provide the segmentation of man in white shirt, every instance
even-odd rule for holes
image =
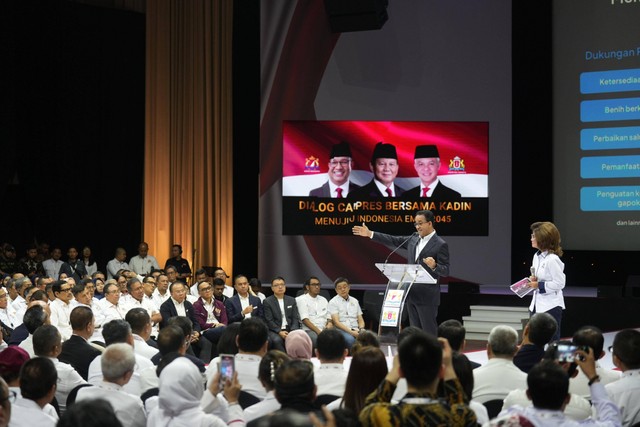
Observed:
[[[49,314],[50,312],[49,306],[45,303],[41,301],[35,301],[29,304],[30,306],[25,313],[24,320],[24,325],[29,333],[29,336],[22,341],[18,346],[28,352],[31,357],[35,357],[33,345],[33,333],[41,326],[45,324],[50,324]]]
[[[72,329],[70,323],[70,314],[72,309],[71,302],[73,298],[72,291],[72,285],[62,280],[58,280],[52,284],[52,292],[55,298],[50,304],[51,315],[50,318],[51,324],[57,328],[62,336],[63,340],[67,340],[72,334]]]
[[[125,319],[131,327],[134,341],[134,349],[135,353],[144,357],[150,359],[158,353],[158,349],[151,346],[147,343],[151,335],[152,325],[151,319],[148,313],[144,308],[138,307],[134,307],[127,312]]]
[[[328,309],[332,322],[335,327],[344,337],[348,348],[351,349],[360,331],[364,329],[364,321],[361,308],[357,299],[349,296],[350,286],[348,279],[340,277],[334,281],[334,285],[337,295],[331,299],[328,305]]]
[[[196,281],[195,282],[190,288],[190,295],[191,295],[196,298],[196,299],[200,297],[200,295],[198,291],[198,285],[201,283],[205,282],[209,282],[209,278],[205,269],[200,269],[195,272],[195,277]]]
[[[136,362],[132,378],[123,386],[123,390],[134,395],[139,396],[150,388],[158,387],[158,380],[153,363],[145,357],[135,354]],[[129,345],[133,350],[134,344],[134,340],[130,325],[124,320],[113,320],[104,325],[103,330],[103,334],[107,347],[113,344],[122,343]],[[88,382],[95,385],[100,384],[103,379],[102,364],[102,356],[98,356],[92,362],[89,367],[88,376]]]
[[[616,381],[610,383],[605,386],[607,392],[613,401],[620,409],[622,420],[622,425],[627,426],[633,426],[640,422],[640,332],[632,329],[628,329],[619,332],[615,337],[612,348],[612,357],[614,365],[622,371],[622,378]]]
[[[134,308],[142,308],[146,310],[151,318],[152,324],[158,324],[162,319],[159,309],[150,298],[146,298],[144,286],[137,277],[128,280],[127,287],[129,297],[126,304],[124,304],[125,313]]]
[[[168,292],[169,282],[168,277],[164,274],[160,274],[156,280],[156,288],[153,293],[152,299],[155,305],[159,308],[166,301],[171,297],[169,290]]]
[[[86,384],[86,382],[71,365],[59,361],[58,357],[62,349],[61,335],[55,327],[51,325],[43,325],[36,330],[33,336],[34,351],[37,357],[45,357],[52,361],[57,371],[57,375],[58,379],[55,394],[61,412],[64,412],[68,395],[74,388],[82,384]]]
[[[589,347],[593,350],[596,361],[596,370],[597,374],[600,378],[600,383],[605,386],[610,383],[619,380],[621,376],[620,372],[613,370],[604,368],[599,365],[598,360],[600,360],[605,356],[604,345],[604,337],[601,330],[594,326],[584,326],[574,333],[572,340],[573,344],[580,346],[585,346]],[[570,379],[569,393],[578,395],[588,400],[591,400],[590,392],[590,388],[588,384],[588,379],[585,375],[580,374]]]
[[[22,317],[27,307],[27,303],[24,297],[25,291],[32,285],[30,279],[25,277],[15,280],[14,285],[17,294],[15,298],[12,303],[12,307],[16,312],[16,316],[19,323],[22,323]]]
[[[120,247],[115,250],[115,257],[107,263],[107,279],[111,279],[115,277],[119,270],[130,270],[129,266],[126,262],[126,250]]]
[[[133,378],[136,362],[136,357],[130,345],[122,343],[116,343],[107,347],[101,358],[102,380],[93,387],[84,387],[78,391],[76,401],[99,398],[107,400],[113,408],[116,416],[123,426],[146,427],[146,416],[142,402],[138,396],[128,393],[122,388]]]
[[[60,269],[64,262],[60,260],[62,252],[60,248],[56,247],[51,251],[51,258],[43,261],[42,265],[45,271],[46,275],[54,279],[58,281]]]
[[[27,427],[55,427],[57,423],[58,419],[43,411],[51,402],[56,394],[56,387],[58,376],[56,369],[52,361],[44,357],[38,357],[25,362],[20,373],[20,385],[21,397],[17,398],[12,406],[10,426]]]
[[[262,400],[266,396],[267,392],[258,378],[258,371],[261,359],[266,353],[268,349],[268,329],[262,319],[254,318],[249,318],[242,321],[238,333],[236,340],[239,352],[235,356],[235,370],[238,375],[238,381],[242,386],[242,390]],[[212,369],[207,369],[208,388],[214,376]]]
[[[148,254],[149,248],[147,242],[141,242],[138,247],[138,254],[130,259],[129,264],[129,268],[137,274],[141,276],[145,276],[149,274],[152,270],[156,269],[160,269],[159,265],[155,257]]]
[[[110,321],[116,319],[123,320],[126,314],[126,309],[120,302],[121,296],[120,287],[116,284],[111,283],[104,286],[104,298],[99,301],[99,305],[103,315],[105,324]]]
[[[474,400],[483,403],[493,400],[503,400],[513,390],[527,388],[527,374],[521,371],[513,362],[513,358],[517,350],[518,334],[511,326],[500,325],[493,328],[489,335],[487,346],[488,362],[480,367],[473,370],[474,382],[474,387],[472,395]]]
[[[327,327],[332,327],[331,317],[328,312],[328,301],[324,297],[320,295],[321,283],[317,277],[311,276],[304,284],[306,293],[297,297],[296,301],[302,325],[302,329],[309,335],[315,349],[318,334]]]
[[[216,278],[220,279],[224,281],[225,287],[223,293],[227,298],[231,298],[234,294],[234,285],[226,282],[229,277],[225,271],[222,267],[215,267],[213,275],[214,280]]]
[[[5,288],[0,288],[0,319],[4,324],[13,329],[18,326],[18,320],[16,317],[16,312],[8,302],[8,294]]]
[[[317,395],[330,395],[342,397],[344,393],[348,371],[344,369],[343,365],[345,358],[348,354],[348,349],[343,335],[335,328],[323,330],[318,336],[315,352],[316,356],[320,360],[320,365],[315,368],[314,376],[317,389]]]

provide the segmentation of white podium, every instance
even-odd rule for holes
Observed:
[[[388,282],[383,301],[378,332],[380,343],[387,345],[395,345],[397,341],[397,336],[400,331],[402,315],[406,298],[412,286],[430,286],[437,283],[437,280],[430,275],[420,264],[399,264],[377,263],[374,265],[388,278]]]

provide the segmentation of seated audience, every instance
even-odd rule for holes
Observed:
[[[250,318],[253,316],[264,318],[263,304],[258,297],[249,294],[249,283],[247,277],[243,275],[237,275],[234,280],[235,286],[234,284],[237,293],[224,301],[225,306],[229,323],[239,322],[246,318]]]
[[[486,364],[473,370],[474,382],[473,396],[475,400],[481,403],[499,399],[503,400],[511,390],[525,388],[527,375],[513,364],[513,358],[517,350],[518,334],[511,326],[499,325],[492,329],[488,338],[487,348],[488,360]]]
[[[351,354],[355,355],[356,352],[364,348],[371,347],[380,348],[380,343],[377,335],[375,332],[364,330],[359,333],[355,343],[351,349]]]
[[[23,325],[27,330],[29,335],[21,342],[19,343],[19,347],[25,350],[31,357],[35,357],[35,354],[33,346],[33,334],[39,327],[45,324],[49,324],[49,315],[48,311],[49,309],[47,305],[34,304],[26,310],[23,320]]]
[[[123,302],[121,302],[121,292],[120,288],[117,283],[107,283],[104,287],[104,298],[99,301],[98,304],[103,317],[103,325],[113,320],[124,320],[126,313],[126,309]]]
[[[563,411],[570,398],[568,393],[569,385],[569,377],[563,368],[558,364],[551,361],[543,361],[531,369],[527,377],[527,394],[534,405],[526,408],[516,406],[504,411],[495,419],[490,422],[490,426],[611,426],[620,426],[620,415],[616,406],[608,397],[603,385],[599,383],[596,372],[593,353],[590,349],[589,354],[581,352],[584,359],[577,358],[576,362],[582,371],[591,381],[591,394],[596,412],[596,419],[591,419],[578,422],[567,418]]]
[[[113,407],[108,401],[99,398],[97,399],[87,399],[76,403],[69,408],[61,417],[56,427],[79,427],[83,426],[100,427],[124,427],[115,414]]]
[[[60,361],[71,365],[85,381],[88,379],[88,369],[93,359],[103,353],[88,342],[94,332],[94,317],[91,309],[84,306],[78,306],[71,311],[70,320],[73,333],[71,337],[62,344],[62,350],[59,356]]]
[[[145,391],[150,388],[157,387],[158,381],[155,371],[155,367],[149,359],[134,353],[135,361],[135,367],[131,379],[123,385],[123,391],[134,395],[139,396]],[[103,334],[106,346],[118,343],[123,343],[129,345],[133,350],[134,341],[130,325],[124,320],[117,319],[106,323],[103,328]],[[98,356],[90,363],[88,374],[88,382],[95,385],[100,384],[104,376],[102,370],[102,356]]]
[[[134,349],[135,353],[144,357],[151,359],[159,352],[157,348],[151,346],[146,342],[150,339],[152,328],[152,321],[147,310],[141,307],[136,307],[129,310],[124,318],[131,327],[134,341]]]
[[[10,426],[25,427],[55,427],[58,420],[58,418],[49,413],[45,412],[44,408],[52,402],[56,394],[56,386],[58,379],[57,371],[52,361],[44,357],[37,357],[25,362],[20,372],[20,386],[21,396],[12,404]]]
[[[348,373],[344,368],[343,364],[348,352],[343,334],[334,328],[324,330],[318,335],[317,346],[315,350],[316,357],[320,360],[320,365],[315,368],[315,381],[318,395],[332,395],[338,397],[342,397],[344,393]]]
[[[358,416],[363,426],[394,425],[438,425],[473,426],[477,425],[475,414],[467,405],[467,399],[452,365],[452,351],[446,339],[437,339],[425,333],[414,333],[401,340],[398,350],[398,355],[394,358],[393,367],[375,391],[366,398],[365,406]],[[408,387],[408,393],[398,405],[390,403],[396,384],[401,376],[405,377]],[[438,384],[442,378],[446,401],[438,400],[437,395]]]
[[[300,330],[300,321],[296,302],[294,298],[285,294],[286,290],[285,280],[281,277],[275,277],[272,281],[271,287],[273,294],[265,299],[263,304],[264,316],[269,331],[270,347],[285,352],[285,342],[290,331]]]
[[[385,355],[379,348],[371,347],[365,347],[354,353],[349,369],[345,386],[344,396],[332,402],[328,406],[329,409],[336,409],[341,408],[350,410],[354,414],[356,419],[358,415],[363,408],[366,397],[374,391],[382,381],[388,373],[388,368]]]
[[[332,327],[331,317],[328,311],[328,302],[326,298],[320,295],[321,283],[317,277],[313,276],[304,281],[304,293],[296,298],[296,303],[298,307],[299,314],[302,324],[302,329],[311,337],[314,349],[316,345],[317,336],[321,331],[328,327]]]
[[[330,300],[328,305],[328,309],[333,325],[345,338],[347,348],[351,349],[360,331],[364,330],[364,321],[361,308],[357,299],[349,296],[350,286],[348,279],[341,277],[334,281],[334,285],[337,295]]]
[[[65,411],[67,398],[71,390],[82,384],[86,384],[86,382],[71,365],[61,362],[58,358],[62,349],[60,332],[52,325],[43,325],[34,332],[33,339],[34,351],[36,356],[47,358],[52,361],[57,372],[57,383],[55,389],[55,395],[61,412]]]
[[[72,329],[70,325],[70,314],[73,307],[72,307],[70,303],[73,297],[71,290],[73,287],[72,285],[63,280],[59,280],[52,283],[52,293],[54,298],[50,303],[50,319],[51,325],[55,326],[59,331],[65,341],[72,335]]]
[[[85,387],[80,389],[77,394],[76,401],[81,402],[87,399],[94,399],[99,398],[107,400],[112,406],[117,417],[123,426],[138,427],[145,427],[147,423],[146,416],[142,402],[138,395],[127,393],[123,388],[131,379],[134,373],[136,362],[135,354],[131,345],[122,343],[108,345],[101,357],[102,380],[91,387]]]
[[[299,329],[290,332],[287,337],[285,342],[286,352],[288,356],[294,359],[299,359],[310,360],[313,355],[313,345],[311,339],[307,333]]]
[[[452,355],[452,364],[458,378],[465,394],[468,400],[468,406],[472,409],[476,416],[478,424],[482,425],[489,421],[489,415],[486,407],[482,404],[474,400],[472,394],[474,385],[473,368],[468,358],[464,354],[454,351]],[[439,394],[445,397],[444,390],[439,389]],[[439,385],[443,386],[442,381]]]
[[[251,289],[252,294],[256,296],[264,303],[265,298],[266,300],[266,296],[262,291],[262,282],[257,278],[252,278],[249,280],[249,284]]]
[[[574,333],[572,340],[575,345],[589,347],[593,350],[596,361],[596,370],[601,382],[605,386],[610,383],[620,379],[620,372],[614,370],[602,368],[598,362],[605,356],[604,345],[604,337],[601,330],[594,326],[584,326]],[[577,395],[591,401],[590,388],[588,384],[588,378],[584,375],[580,374],[570,379],[569,392]]]
[[[198,299],[193,305],[195,316],[200,326],[202,333],[212,344],[211,356],[214,357],[217,355],[217,344],[224,331],[228,321],[226,311],[224,304],[213,297],[212,285],[207,281],[203,281],[197,284],[199,295]]]
[[[438,337],[446,338],[454,352],[464,352],[466,341],[466,330],[461,322],[454,319],[443,321],[438,327],[437,334]],[[478,362],[469,361],[474,369],[480,366]]]
[[[154,364],[158,366],[156,373],[160,369],[160,365],[165,365],[169,363],[164,358],[177,353],[178,355],[187,357],[200,370],[205,368],[201,360],[192,355],[185,354],[189,344],[189,340],[185,339],[185,334],[182,328],[175,324],[167,326],[160,331],[157,342],[159,349],[159,353],[154,356],[151,360]]]
[[[625,426],[632,426],[640,422],[640,332],[632,329],[629,329],[618,332],[615,337],[612,348],[612,357],[614,365],[622,371],[622,376],[619,380],[609,383],[605,387],[608,394],[621,411],[622,423]],[[592,402],[594,397],[592,387]],[[593,376],[586,375],[591,379]]]
[[[543,312],[534,314],[529,320],[523,331],[523,340],[518,351],[514,356],[513,363],[523,372],[528,373],[531,368],[542,360],[545,351],[545,347],[555,335],[558,326],[556,320],[549,313]]]
[[[277,350],[271,350],[264,355],[259,365],[258,377],[267,392],[265,398],[261,401],[244,409],[244,418],[247,423],[253,420],[278,410],[281,406],[275,396],[275,373],[283,363],[291,359],[284,353]]]

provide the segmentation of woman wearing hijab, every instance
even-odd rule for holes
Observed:
[[[162,370],[159,381],[159,387],[158,406],[151,411],[147,420],[147,427],[214,427],[241,426],[245,425],[241,407],[238,403],[238,398],[240,391],[240,387],[235,376],[232,382],[227,382],[223,393],[228,403],[229,422],[227,423],[215,415],[205,413],[199,405],[204,392],[202,376],[197,367],[188,359],[180,357],[171,363]],[[220,374],[216,374],[215,380]]]
[[[312,356],[312,341],[308,334],[300,329],[289,332],[285,344],[286,352],[291,358],[296,359],[310,360]]]

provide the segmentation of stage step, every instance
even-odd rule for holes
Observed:
[[[524,307],[492,306],[486,306],[472,305],[470,308],[471,312],[471,316],[464,316],[463,321],[466,331],[466,339],[477,340],[487,340],[490,331],[497,325],[507,325],[513,327],[521,338],[523,326],[526,322],[529,316],[528,308]]]

